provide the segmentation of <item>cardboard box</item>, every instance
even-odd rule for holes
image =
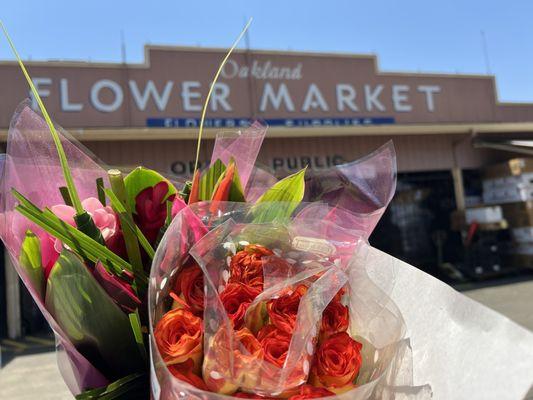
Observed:
[[[533,200],[533,185],[521,184],[515,185],[511,184],[509,185],[502,185],[483,192],[483,200],[485,204],[500,204],[521,202]]]
[[[531,248],[533,251],[533,227],[526,226],[528,227],[525,227],[515,228],[511,229],[511,234],[514,241],[518,243],[527,243]]]
[[[509,254],[512,255],[525,255],[532,256],[533,258],[533,243],[531,242],[525,242],[521,243],[514,243],[508,250]]]
[[[484,179],[492,179],[507,176],[514,176],[523,174],[533,172],[533,158],[516,158],[503,163],[493,165],[485,168],[484,173]]]
[[[481,224],[488,224],[500,222],[503,218],[502,208],[498,205],[496,206],[487,206],[483,207],[469,208],[465,210],[465,215],[466,223],[470,224],[473,222],[477,222]]]
[[[519,211],[506,213],[504,214],[505,218],[508,222],[509,226],[512,228],[517,228],[528,227],[533,226],[533,210],[528,211],[530,212],[524,211]]]
[[[490,179],[486,179],[482,181],[483,191],[485,191],[497,188],[501,186],[510,185],[533,185],[533,173],[524,173],[520,175],[512,175],[499,177]]]
[[[505,218],[508,214],[524,212],[533,212],[533,201],[523,201],[525,202],[520,202],[504,204],[500,205],[502,209]]]
[[[502,204],[500,206],[502,209],[504,218],[508,221],[510,228],[516,228],[533,226],[533,201],[527,201],[523,202]]]

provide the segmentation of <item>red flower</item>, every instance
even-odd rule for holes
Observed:
[[[291,396],[288,400],[301,400],[319,398],[330,396],[336,394],[324,388],[319,387],[315,387],[307,384],[300,387],[299,394]]]
[[[326,308],[323,313],[322,318],[320,334],[320,339],[323,340],[332,335],[340,332],[344,332],[348,329],[349,323],[349,312],[348,307],[343,305],[340,301],[333,299]]]
[[[233,323],[235,329],[237,330],[242,328],[244,323],[244,317],[247,309],[253,300],[260,294],[260,290],[240,283],[229,283],[220,295],[220,299],[229,317]]]
[[[166,313],[157,324],[154,331],[154,335],[156,343],[163,359],[167,365],[184,363],[191,359],[193,360],[195,372],[199,372],[201,365],[201,359],[203,355],[203,327],[202,320],[186,310],[182,309],[176,309]]]
[[[310,383],[315,386],[320,386],[325,387],[336,393],[341,393],[355,387],[354,382],[358,374],[362,361],[361,352],[362,344],[354,340],[346,332],[342,332],[332,335],[321,343],[317,351],[315,361],[310,374]]]
[[[257,337],[264,351],[264,360],[277,367],[282,368],[286,359],[290,345],[291,337],[287,332],[280,330],[275,325],[267,325],[259,331]]]
[[[195,262],[193,265],[187,266],[180,270],[174,285],[174,293],[180,297],[189,306],[191,311],[196,315],[202,315],[204,308],[204,284],[203,273],[200,267]]]
[[[258,245],[247,245],[244,249],[232,257],[230,265],[230,278],[229,282],[236,282],[245,284],[263,291],[263,257],[273,255],[273,252],[265,247]]]
[[[271,300],[267,303],[267,311],[272,324],[282,331],[289,333],[293,332],[297,316],[300,300],[307,291],[307,287],[303,285],[299,285],[293,292],[289,292],[275,299]]]
[[[169,188],[167,181],[162,181],[152,187],[149,187],[140,192],[136,197],[135,202],[135,211],[136,209],[135,221],[150,243],[154,243],[156,241],[159,231],[163,226],[167,215],[166,200],[173,201],[175,195],[166,198]]]
[[[208,389],[201,377],[200,377],[193,372],[194,367],[194,363],[192,359],[188,359],[185,363],[169,365],[168,368],[172,375],[180,380],[188,383],[202,390],[208,390]]]
[[[119,307],[126,313],[133,313],[142,303],[135,293],[131,285],[134,276],[129,272],[125,272],[121,278],[107,271],[100,261],[98,262],[92,271],[93,275],[100,285]]]

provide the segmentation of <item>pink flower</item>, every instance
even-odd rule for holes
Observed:
[[[149,187],[140,192],[136,197],[135,202],[135,208],[136,212],[135,219],[137,224],[150,243],[154,243],[156,241],[159,231],[163,227],[167,215],[166,204],[166,200],[173,201],[175,196],[173,195],[166,199],[169,188],[168,182],[162,181],[152,187]]]
[[[95,224],[100,231],[106,244],[111,243],[117,243],[116,239],[121,233],[119,229],[118,218],[110,206],[104,206],[97,198],[91,197],[82,201],[82,206],[92,218]],[[50,272],[58,257],[62,250],[63,245],[61,241],[52,237],[43,231],[42,233],[38,235],[41,241],[42,252],[41,256],[43,263],[45,277],[48,278]],[[51,206],[51,211],[58,217],[65,222],[75,227],[76,225],[74,218],[76,212],[73,207],[62,204]],[[113,252],[115,250],[108,245]]]
[[[83,208],[89,213],[98,228],[101,232],[105,241],[115,234],[118,227],[117,217],[111,207],[107,206],[104,207],[100,201],[93,196],[82,201]],[[52,212],[65,222],[73,226],[76,226],[74,219],[76,213],[74,207],[59,204],[51,207]]]

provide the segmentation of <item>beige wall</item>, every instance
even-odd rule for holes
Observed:
[[[275,159],[286,167],[289,162],[294,163],[294,158],[308,157],[312,159],[318,157],[319,165],[326,165],[329,157],[338,156],[348,162],[363,156],[376,149],[390,139],[394,142],[397,152],[399,172],[448,170],[454,166],[454,154],[458,166],[465,168],[476,168],[499,160],[503,154],[489,150],[475,149],[470,145],[470,137],[465,135],[440,135],[424,136],[373,137],[298,138],[290,139],[265,139],[258,161],[272,168]],[[121,142],[90,142],[85,145],[105,162],[109,164],[124,166],[135,166],[139,163],[166,173],[171,173],[172,165],[177,162],[191,165],[194,161],[196,141],[180,140],[178,141],[143,141]],[[202,160],[209,160],[213,143],[212,139],[202,143]],[[177,163],[175,168],[181,170],[182,164]],[[303,166],[298,163],[297,168]]]

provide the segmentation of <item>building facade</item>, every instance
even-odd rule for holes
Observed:
[[[219,131],[240,129],[254,119],[264,120],[270,127],[259,157],[259,162],[280,176],[307,166],[316,169],[325,168],[359,158],[392,139],[396,148],[400,178],[398,199],[386,217],[390,226],[378,230],[377,242],[390,243],[401,235],[402,251],[384,245],[384,249],[415,263],[437,263],[436,232],[449,232],[449,210],[464,208],[469,196],[475,193],[468,186],[470,172],[512,156],[502,150],[514,139],[527,137],[533,130],[533,104],[502,103],[498,101],[494,76],[384,72],[379,70],[376,56],[263,51],[235,51],[224,68],[210,100],[201,160],[209,160],[213,137]],[[211,81],[225,53],[223,49],[212,49],[147,46],[143,64],[123,64],[72,62],[30,62],[26,64],[37,88],[54,120],[65,128],[107,164],[126,168],[141,164],[177,178],[188,178],[193,171],[200,112]],[[4,147],[12,114],[21,100],[28,96],[28,88],[16,62],[0,62],[0,139]],[[425,211],[401,206],[424,203],[434,215],[431,220]],[[13,294],[13,276],[8,274],[5,286]],[[406,255],[412,246],[416,246],[416,257]],[[419,221],[435,223],[423,230]],[[21,303],[11,295],[8,304]],[[12,319],[16,310],[8,312]]]

